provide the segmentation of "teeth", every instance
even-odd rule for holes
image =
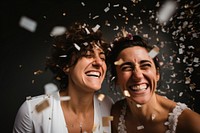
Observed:
[[[91,76],[100,77],[100,73],[98,72],[96,72],[92,71],[94,72],[89,72],[88,71],[87,76]]]
[[[147,88],[147,85],[146,84],[143,84],[135,86],[132,88],[135,90],[143,90]]]

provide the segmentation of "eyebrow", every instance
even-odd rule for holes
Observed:
[[[128,62],[124,62],[126,63],[122,63],[120,66],[120,68],[124,66],[125,65],[135,66],[132,64],[134,63]]]
[[[131,62],[125,62],[121,64],[120,67],[120,68],[124,66],[125,65],[135,66],[136,65]],[[147,62],[152,64],[153,63],[149,60],[142,60],[138,63],[140,64],[147,63]]]

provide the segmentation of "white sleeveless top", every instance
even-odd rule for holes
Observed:
[[[42,96],[38,96],[32,97],[32,98],[25,101],[21,106],[16,116],[16,117],[13,129],[13,133],[68,133],[68,129],[67,129],[65,121],[64,116],[60,102],[60,100],[55,99],[55,96],[41,95]],[[96,95],[95,95],[93,101],[94,99],[94,123],[96,126],[95,131],[92,133],[103,133],[103,132],[107,133],[111,133],[111,124],[110,122],[108,126],[103,126],[102,123],[102,117],[105,117],[110,116],[110,109],[113,103],[113,102],[110,97],[105,97],[103,101],[99,101]],[[50,106],[42,111],[42,112],[38,113],[35,108],[41,101],[45,100],[45,99],[49,101]],[[60,97],[58,92],[56,95],[58,95],[56,97]]]
[[[164,133],[175,133],[176,131],[177,124],[178,122],[178,118],[185,109],[189,109],[186,104],[178,102],[177,104],[171,113],[169,113],[168,120],[163,124],[166,126],[168,126],[168,130]],[[118,129],[118,133],[127,133],[126,129],[125,120],[124,118],[126,114],[127,106],[126,102],[124,102],[124,105],[122,109],[121,110],[121,114],[119,118]]]

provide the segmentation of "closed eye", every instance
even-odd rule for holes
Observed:
[[[133,64],[129,62],[127,62],[123,63],[121,66],[120,64],[120,69],[123,71],[133,71],[134,69],[134,65]]]

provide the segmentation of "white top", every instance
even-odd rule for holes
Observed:
[[[56,97],[54,94],[54,96],[42,95],[33,97],[25,101],[21,106],[16,116],[14,125],[13,129],[13,133],[68,133],[68,129],[67,129],[65,120],[63,112],[61,107],[60,100],[56,99],[59,98],[59,93],[56,93]],[[101,101],[98,100],[96,94],[94,97],[94,124],[96,127],[94,132],[92,133],[111,133],[111,123],[109,123],[109,126],[103,126],[102,123],[102,117],[110,116],[110,110],[113,103],[113,101],[108,97],[107,96]],[[49,105],[50,106],[38,113],[35,108],[39,103],[43,101],[43,100],[47,100],[49,101]]]
[[[185,109],[191,109],[189,108],[188,108],[186,104],[178,102],[176,106],[175,107],[172,112],[170,112],[168,116],[168,120],[163,124],[166,126],[168,126],[168,130],[164,133],[175,133],[176,131],[177,124],[178,122],[178,118]],[[126,102],[124,102],[124,104],[121,110],[121,114],[119,118],[118,129],[118,133],[127,133],[126,128],[125,122],[124,118],[126,114],[127,106]]]

